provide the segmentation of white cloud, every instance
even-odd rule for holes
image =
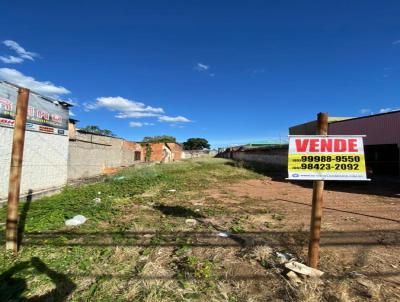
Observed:
[[[400,44],[400,40],[399,40],[392,42],[393,46],[394,45]]]
[[[72,117],[76,116],[75,115],[70,109],[69,114],[69,116]]]
[[[16,42],[11,40],[6,40],[2,42],[5,45],[9,48],[13,50],[17,53],[19,57],[23,59],[27,59],[33,61],[35,57],[38,57],[38,54],[33,52],[28,51],[26,50]]]
[[[130,122],[129,125],[131,127],[142,127],[143,125],[143,123],[139,122]]]
[[[171,123],[180,122],[190,122],[190,120],[185,117],[181,116],[172,117],[164,115],[164,108],[148,106],[143,103],[131,100],[118,96],[116,97],[100,97],[96,99],[96,102],[83,104],[86,111],[94,110],[98,109],[103,108],[116,113],[115,117],[123,119],[128,118],[158,117],[158,122],[167,122]],[[139,122],[130,122],[129,126],[134,127],[151,126],[155,124],[150,123]]]
[[[141,122],[130,122],[129,125],[131,127],[138,128],[136,127],[151,126],[155,125],[153,123]]]
[[[119,113],[114,117],[122,119],[131,118],[136,118],[151,117],[155,117],[159,116],[159,114],[148,112],[131,112],[127,113]]]
[[[206,71],[210,69],[210,66],[202,63],[200,62],[196,64],[195,69],[199,71]]]
[[[379,113],[384,113],[389,112],[395,110],[391,108],[383,108],[379,110]]]
[[[185,117],[181,116],[172,117],[168,116],[159,116],[158,120],[160,121],[158,122],[191,122],[190,120]]]
[[[0,56],[0,61],[4,62],[2,63],[11,64],[16,64],[21,63],[25,60],[24,59],[20,57],[16,57],[11,55],[6,57],[4,56]]]
[[[360,110],[360,113],[365,115],[366,114],[372,114],[372,113],[371,109],[365,108],[364,108]]]
[[[35,92],[46,95],[51,96],[56,96],[60,95],[69,94],[70,92],[69,90],[61,86],[56,86],[52,83],[48,81],[43,81],[43,82],[35,80],[33,77],[27,76],[18,71],[14,69],[6,68],[0,68],[0,79],[4,80],[17,85],[23,87],[30,89]]]
[[[92,110],[100,108],[104,108],[111,111],[116,111],[118,112],[116,116],[118,118],[134,118],[147,117],[158,116],[165,111],[161,108],[157,108],[145,105],[144,103],[139,102],[126,99],[118,96],[119,97],[101,97],[97,98],[95,103],[85,104],[84,105],[87,111]]]

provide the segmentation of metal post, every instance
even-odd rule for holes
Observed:
[[[313,182],[312,208],[310,228],[310,237],[308,253],[308,265],[313,268],[317,268],[319,258],[320,240],[320,236],[322,213],[323,200],[324,180],[317,180]],[[317,120],[317,135],[328,135],[328,113],[319,113]]]
[[[16,109],[16,114],[14,130],[10,170],[9,183],[9,190],[7,208],[6,233],[6,250],[11,250],[16,253],[18,250],[17,234],[18,230],[18,208],[20,192],[20,187],[22,167],[25,133],[29,95],[29,90],[25,88],[19,88]]]

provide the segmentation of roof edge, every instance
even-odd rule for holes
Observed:
[[[57,102],[67,107],[73,107],[73,105],[67,102],[60,99],[57,99],[52,97],[46,96],[28,88],[16,85],[16,84],[4,80],[0,80],[0,83],[4,83],[11,86],[18,88],[24,88],[29,89],[30,93],[32,93],[48,101],[53,102]]]

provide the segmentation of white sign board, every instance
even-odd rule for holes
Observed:
[[[305,136],[297,135],[295,136],[289,136],[288,173],[288,179],[299,180],[367,180],[363,142],[363,136],[358,135],[350,136],[329,135],[325,136],[315,135],[309,135]]]

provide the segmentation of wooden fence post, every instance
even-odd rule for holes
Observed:
[[[313,268],[317,268],[319,258],[320,240],[320,235],[322,215],[323,198],[324,182],[323,180],[314,180],[313,183],[312,208],[311,216],[310,231],[310,237],[308,253],[308,265]],[[328,135],[328,113],[319,113],[317,120],[317,135]]]
[[[9,182],[9,189],[7,207],[6,234],[6,250],[12,250],[15,254],[18,250],[18,210],[20,191],[24,144],[28,104],[30,91],[25,88],[19,88],[16,109],[15,125],[14,126],[12,151],[11,160]]]

